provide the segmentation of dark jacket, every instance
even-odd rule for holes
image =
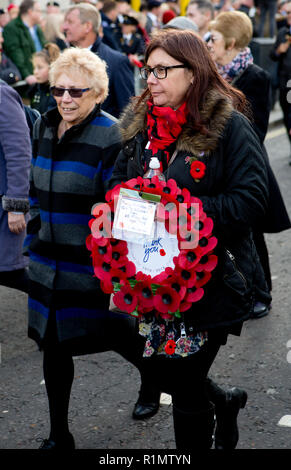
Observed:
[[[276,51],[279,45],[286,42],[286,35],[290,32],[290,27],[281,27],[278,33],[275,43],[270,53],[270,57],[273,61],[278,62],[278,66],[279,86],[281,88],[287,88],[287,82],[291,77],[291,49],[290,45],[286,52],[281,54],[277,54]]]
[[[3,31],[4,45],[4,51],[7,55],[14,63],[18,67],[23,79],[32,74],[33,72],[33,67],[31,59],[34,52],[36,52],[34,43],[29,31],[19,16],[17,18],[11,21],[5,26]],[[41,44],[44,46],[45,42],[44,34],[39,26],[37,26],[37,33]]]
[[[289,229],[291,225],[290,221],[279,186],[270,164],[266,149],[263,143],[268,129],[269,117],[271,109],[271,81],[269,73],[264,70],[255,64],[250,64],[231,84],[244,93],[251,106],[253,117],[253,126],[263,146],[263,153],[267,170],[268,177],[269,197],[268,208],[264,217],[255,228],[263,232],[274,233]]]
[[[218,239],[216,251],[219,261],[211,280],[205,285],[205,296],[183,315],[188,331],[201,331],[219,327],[230,327],[247,319],[252,308],[254,283],[261,282],[268,298],[267,289],[254,244],[250,228],[258,218],[262,218],[266,210],[268,197],[267,188],[267,174],[259,141],[247,119],[233,109],[230,103],[216,92],[209,91],[202,113],[203,121],[209,123],[210,135],[206,136],[194,131],[190,125],[185,125],[176,142],[177,157],[165,172],[167,179],[174,178],[180,188],[186,188],[195,196],[201,199],[205,212],[214,220],[214,233]],[[127,109],[121,122],[121,130],[124,142],[124,147],[117,160],[110,183],[111,187],[120,182],[144,174],[141,158],[147,139],[145,132],[145,121],[146,103],[137,114]],[[185,163],[185,158],[194,155],[206,164],[205,177],[196,183],[190,174],[190,165]],[[261,279],[255,279],[260,268]],[[226,249],[232,254],[227,254]]]
[[[56,107],[56,102],[50,91],[50,86],[48,82],[44,84],[35,84],[28,90],[27,95],[31,101],[31,108],[36,109],[41,114],[42,114],[55,107]]]
[[[132,34],[132,36],[129,42],[126,42],[121,31],[118,31],[115,33],[115,37],[118,42],[120,46],[121,51],[127,55],[132,54],[143,55],[145,51],[145,43],[141,35],[142,34],[136,33]]]
[[[29,209],[28,193],[29,189],[29,174],[31,159],[31,147],[29,131],[21,99],[18,93],[12,88],[4,82],[0,80],[1,94],[0,117],[0,216],[0,271],[9,271],[23,268],[27,264],[27,260],[22,256],[22,247],[25,234],[25,230],[18,235],[11,232],[8,227],[8,211],[13,211],[27,213]]]
[[[35,124],[30,193],[31,215],[25,247],[29,255],[29,272],[31,283],[29,298],[29,336],[41,345],[46,330],[49,313],[53,311],[56,319],[58,337],[60,341],[93,335],[98,332],[99,320],[106,315],[108,306],[108,297],[101,291],[98,280],[94,276],[90,254],[86,247],[86,238],[90,232],[88,223],[91,218],[91,208],[98,201],[104,201],[104,185],[111,175],[114,162],[120,148],[120,137],[115,121],[101,112],[97,105],[89,116],[81,123],[71,128],[58,140],[57,129],[61,118],[56,108],[43,115]]]
[[[0,78],[10,85],[14,84],[17,81],[21,80],[21,76],[20,72],[14,63],[3,53],[1,53],[0,72]]]
[[[103,36],[102,38],[102,42],[110,47],[115,50],[122,52],[121,49],[119,42],[116,37],[115,34],[120,28],[118,24],[112,23],[114,22],[101,11],[101,20]]]
[[[107,63],[107,71],[109,78],[109,94],[102,106],[103,110],[116,117],[119,117],[122,111],[128,103],[131,97],[135,95],[133,70],[127,57],[119,52],[112,49],[101,41],[101,38],[97,38],[91,49],[91,51],[95,53]]]

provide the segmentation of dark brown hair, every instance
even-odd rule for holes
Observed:
[[[145,62],[146,64],[150,55],[156,48],[162,48],[165,52],[178,61],[186,65],[189,69],[193,71],[193,82],[188,91],[186,97],[187,107],[189,114],[189,118],[195,128],[203,133],[208,133],[207,127],[207,123],[202,122],[201,114],[207,95],[210,90],[215,90],[232,102],[234,108],[242,112],[248,111],[244,94],[239,91],[226,82],[219,74],[215,64],[203,40],[195,32],[188,30],[172,30],[162,30],[153,35],[152,39],[145,51]],[[149,95],[149,91],[147,88],[138,101],[137,106]]]

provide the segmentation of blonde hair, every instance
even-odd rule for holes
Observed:
[[[65,40],[65,36],[61,31],[61,26],[64,21],[64,17],[63,13],[51,13],[46,16],[46,18],[43,32],[47,41],[51,42],[55,41],[56,38],[61,38],[59,39]]]
[[[41,58],[49,65],[58,58],[60,54],[60,50],[59,48],[56,44],[52,43],[47,43],[43,48],[41,51],[34,53],[32,57],[32,61],[36,58]]]
[[[225,48],[229,47],[234,38],[235,42],[234,46],[239,49],[245,48],[250,42],[252,38],[253,32],[253,26],[251,21],[249,17],[245,13],[237,11],[227,11],[219,14],[214,20],[210,22],[208,28],[209,30],[213,29],[221,33],[224,39],[225,43]]]
[[[87,49],[74,47],[66,49],[61,53],[57,60],[52,63],[49,73],[49,79],[51,86],[54,86],[59,74],[66,73],[73,77],[77,74],[79,74],[88,80],[88,86],[94,90],[97,96],[101,96],[101,103],[105,100],[108,95],[108,86],[109,80],[106,71],[106,63],[95,54]]]

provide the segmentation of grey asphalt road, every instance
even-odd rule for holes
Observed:
[[[230,337],[226,346],[222,347],[210,375],[222,386],[240,386],[247,390],[249,397],[246,407],[239,415],[240,437],[238,449],[290,449],[291,427],[279,426],[278,422],[283,416],[291,415],[291,362],[287,356],[291,349],[290,296],[291,231],[266,236],[269,249],[273,280],[273,297],[272,310],[268,316],[258,320],[251,320],[246,323],[240,338]],[[109,352],[75,358],[75,374],[70,409],[70,425],[78,449],[175,449],[171,410],[171,404],[161,405],[158,414],[149,420],[140,422],[132,421],[131,414],[139,388],[139,379],[137,371],[116,353]],[[1,353],[0,376],[0,449],[37,449],[39,445],[38,439],[47,437],[49,432],[48,407],[42,373],[42,355],[33,342],[26,337],[27,296],[12,289],[0,287],[0,333]],[[289,146],[284,130],[275,127],[269,132],[266,144],[272,166],[277,177],[289,212],[291,208],[291,168],[288,164]]]

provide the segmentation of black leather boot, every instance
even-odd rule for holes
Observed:
[[[137,420],[142,419],[148,418],[154,416],[158,411],[160,403],[160,399],[161,391],[145,386],[142,383],[139,393],[139,397],[135,405],[133,410],[132,417]]]
[[[211,449],[213,442],[213,435],[215,422],[214,415],[214,406],[210,403],[208,409],[195,412],[191,412],[185,411],[173,406],[173,416],[176,448],[180,450],[204,450]]]
[[[245,407],[247,400],[247,393],[242,389],[235,387],[225,391],[209,378],[207,380],[207,387],[210,399],[215,405],[216,424],[215,435],[215,449],[226,450],[235,449],[239,439],[239,433],[237,421],[239,410]]]

